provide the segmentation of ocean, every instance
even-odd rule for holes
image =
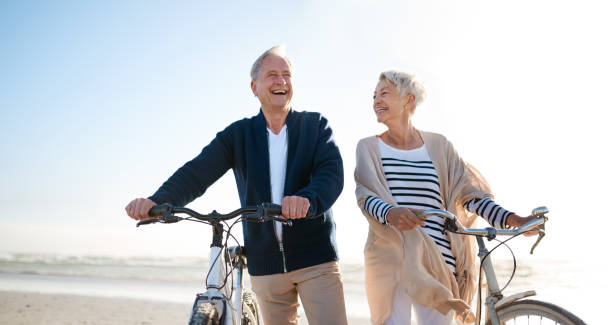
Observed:
[[[0,291],[17,291],[140,299],[156,301],[191,304],[196,293],[203,291],[205,274],[208,263],[207,258],[189,257],[141,257],[89,256],[19,253],[0,253]],[[609,275],[606,269],[599,266],[591,266],[587,269],[579,263],[560,260],[543,260],[535,258],[519,260],[514,278],[505,293],[510,294],[533,289],[537,291],[536,299],[553,302],[573,312],[591,324],[604,324],[608,323],[604,318],[604,302],[599,298],[609,291],[610,285],[604,282]],[[341,261],[348,316],[353,318],[368,319],[369,315],[363,280],[364,271],[362,261]],[[504,259],[496,260],[494,256],[499,285],[504,286],[513,270],[512,260]],[[244,284],[250,286],[247,275]]]

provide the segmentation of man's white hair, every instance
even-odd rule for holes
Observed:
[[[269,49],[259,56],[255,61],[252,66],[250,74],[251,76],[251,80],[254,81],[258,78],[259,72],[260,72],[262,63],[265,58],[270,55],[275,55],[284,58],[287,62],[292,73],[293,71],[293,66],[290,60],[286,56],[286,49],[284,45],[278,45]]]
[[[422,84],[418,81],[416,79],[414,75],[399,71],[390,70],[381,73],[379,79],[380,80],[386,80],[394,84],[397,88],[401,96],[405,96],[411,94],[415,96],[415,107],[422,103],[425,97],[425,90]]]

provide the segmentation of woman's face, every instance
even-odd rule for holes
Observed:
[[[406,96],[401,96],[395,84],[383,79],[378,82],[374,95],[373,106],[378,122],[386,124],[393,121],[406,121],[409,119],[411,110],[409,104],[414,96],[410,94]],[[415,103],[413,99],[411,103]]]

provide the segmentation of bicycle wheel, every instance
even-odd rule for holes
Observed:
[[[198,303],[194,309],[191,317],[188,325],[220,325],[220,317],[214,304],[207,301],[203,301]]]
[[[511,303],[500,308],[497,311],[501,324],[549,324],[576,325],[584,325],[585,323],[579,318],[570,312],[556,305],[545,302],[533,300],[520,300]],[[486,324],[491,324],[490,321]]]
[[[245,291],[242,296],[243,301],[241,325],[259,325],[260,323],[259,307],[256,300],[254,293],[249,291]]]

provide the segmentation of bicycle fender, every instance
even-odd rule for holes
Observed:
[[[517,300],[536,295],[536,293],[534,290],[531,290],[527,291],[511,295],[503,298],[497,302],[495,304],[495,309],[499,309],[503,306],[513,302]]]

